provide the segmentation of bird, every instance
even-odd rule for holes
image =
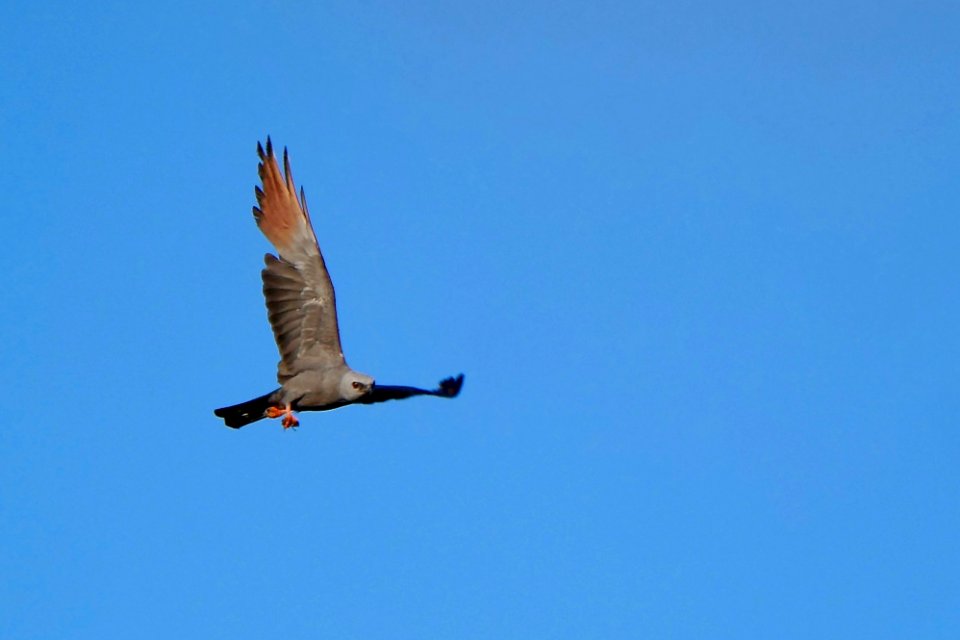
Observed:
[[[334,289],[312,225],[303,188],[297,194],[286,147],[283,152],[283,170],[281,174],[269,135],[265,147],[257,141],[258,169],[261,185],[255,187],[257,206],[252,207],[256,224],[276,250],[277,256],[267,252],[261,275],[268,316],[280,354],[277,370],[278,389],[245,402],[215,409],[214,414],[223,419],[226,426],[236,429],[265,418],[280,418],[284,430],[300,426],[295,412],[330,410],[353,404],[371,404],[423,395],[450,398],[458,396],[463,384],[463,373],[443,379],[435,389],[380,385],[369,375],[354,370],[347,364],[341,347]]]

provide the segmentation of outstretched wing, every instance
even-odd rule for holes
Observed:
[[[284,153],[284,171],[281,175],[269,136],[265,151],[258,142],[259,173],[263,187],[256,187],[257,206],[252,209],[259,228],[278,251],[279,258],[269,254],[265,257],[266,265],[262,272],[263,288],[269,318],[281,357],[278,367],[278,379],[281,384],[302,370],[344,363],[338,328],[334,290],[311,224],[303,189],[298,200],[286,149]]]
[[[460,375],[442,380],[437,389],[429,390],[406,386],[384,386],[375,384],[371,391],[355,402],[363,404],[370,404],[392,400],[404,399],[412,396],[427,395],[450,398],[456,397],[460,391],[463,383],[464,375]]]

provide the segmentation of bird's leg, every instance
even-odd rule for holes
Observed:
[[[284,429],[299,427],[299,420],[294,416],[292,408],[289,404],[285,406],[272,406],[267,409],[266,414],[267,418],[275,418],[283,416],[282,422],[281,423]]]

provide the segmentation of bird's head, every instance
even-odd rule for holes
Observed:
[[[340,384],[340,392],[342,397],[346,400],[351,401],[355,401],[370,392],[374,385],[374,379],[368,375],[353,371],[349,371],[343,377]]]

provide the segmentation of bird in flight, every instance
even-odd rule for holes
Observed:
[[[283,429],[299,426],[296,411],[325,411],[351,404],[369,404],[421,395],[453,398],[459,394],[463,381],[463,374],[442,380],[436,389],[430,390],[407,386],[377,385],[373,377],[353,370],[347,365],[341,348],[334,290],[310,220],[303,188],[298,199],[286,149],[283,154],[284,170],[281,174],[269,136],[265,148],[258,141],[257,150],[260,160],[258,170],[263,187],[254,187],[258,206],[253,207],[254,218],[259,228],[275,248],[279,256],[267,254],[261,275],[269,320],[281,355],[277,376],[280,387],[262,396],[236,405],[219,408],[213,412],[229,427],[239,428],[261,419],[282,417]]]

